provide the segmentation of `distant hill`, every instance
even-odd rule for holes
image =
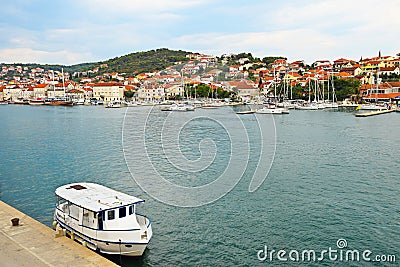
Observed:
[[[67,66],[66,65],[50,64],[42,64],[32,63],[24,64],[20,64],[14,63],[16,64],[3,64],[6,65],[10,65],[27,67],[30,69],[36,68],[38,67],[47,70],[61,71],[63,68],[64,72],[67,72],[72,73],[76,71],[81,71],[90,69],[99,64],[100,63],[84,63]]]
[[[184,62],[189,60],[185,55],[192,53],[187,51],[177,50],[179,51],[171,50],[164,48],[159,48],[161,49],[152,50],[145,52],[140,52],[132,53],[119,57],[114,58],[106,61],[100,62],[100,64],[107,64],[108,68],[103,69],[107,72],[130,73],[134,73],[151,72],[155,70],[161,70],[167,67],[172,65],[176,62],[180,61]]]
[[[155,70],[161,70],[179,61],[185,62],[189,60],[186,55],[192,52],[170,50],[166,48],[161,48],[144,52],[137,52],[118,57],[113,58],[105,61],[89,63],[84,63],[67,66],[54,64],[39,64],[35,63],[21,64],[22,63],[6,64],[0,63],[0,65],[12,66],[20,66],[27,67],[30,69],[39,67],[49,71],[49,69],[59,71],[63,70],[70,73],[86,71],[107,63],[108,68],[100,68],[99,73],[108,72],[114,72],[131,74],[134,73],[151,72]]]

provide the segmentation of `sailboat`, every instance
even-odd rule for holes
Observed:
[[[74,104],[72,100],[68,100],[66,99],[65,88],[65,83],[63,69],[62,70],[62,81],[63,85],[64,97],[62,98],[56,98],[55,95],[55,85],[53,81],[54,98],[55,99],[50,100],[49,105],[56,106],[73,106],[73,104]],[[53,72],[53,79],[54,81],[54,70]]]
[[[313,103],[311,103],[311,80],[309,77],[308,85],[309,83],[308,89],[309,87],[308,94],[308,102],[305,104],[297,106],[296,109],[303,110],[318,110],[318,106]]]
[[[377,71],[376,86],[375,90],[374,90],[371,87],[371,91],[368,95],[370,96],[370,100],[373,94],[373,90],[374,92],[375,91],[374,95],[375,97],[375,103],[373,103],[363,104],[358,107],[358,109],[365,110],[379,110],[386,109],[388,108],[378,105],[378,101],[377,97],[379,89],[379,71]]]
[[[328,72],[328,76],[328,84],[327,82],[328,90],[327,88],[328,92],[327,94],[328,98],[327,101],[325,103],[325,107],[328,108],[338,108],[339,106],[337,102],[336,102],[337,100],[334,85],[334,78],[333,71],[331,76],[330,77]],[[329,83],[331,79],[332,93],[332,101],[330,101],[329,96],[330,90]]]
[[[274,71],[274,103],[263,107],[264,108],[258,109],[255,112],[259,114],[289,114],[289,110],[283,107],[278,107],[277,98],[276,94],[277,94],[276,82],[275,68]]]

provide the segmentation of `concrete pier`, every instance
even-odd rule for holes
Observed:
[[[17,266],[21,267],[64,266],[75,266],[119,266],[91,250],[75,242],[64,236],[55,239],[54,235],[55,231],[12,207],[0,201],[0,266],[5,267],[13,267]],[[14,218],[19,218],[19,226],[12,226],[11,220]]]

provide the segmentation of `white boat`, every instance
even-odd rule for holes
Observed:
[[[42,98],[33,98],[29,100],[29,105],[43,105],[45,104],[45,100]]]
[[[252,114],[253,114],[257,111],[254,110],[247,110],[243,111],[238,111],[234,113],[241,115]]]
[[[187,112],[188,111],[195,111],[195,106],[191,105],[186,105]]]
[[[282,114],[289,114],[290,112],[288,108],[278,108],[280,109]]]
[[[130,102],[127,102],[124,104],[128,107],[135,107],[140,106],[140,103],[132,101],[128,101]]]
[[[23,104],[24,105],[29,104],[29,100],[23,99],[24,98],[19,98],[15,100],[14,99],[14,104]]]
[[[126,256],[141,256],[144,252],[152,236],[152,229],[150,219],[143,215],[137,214],[137,206],[145,201],[143,200],[94,183],[76,183],[62,186],[56,189],[55,193],[58,199],[55,210],[53,226],[56,231],[56,235],[68,235],[75,240],[95,251],[108,254],[116,254]]]
[[[259,109],[255,111],[258,114],[282,114],[282,109],[280,108],[270,108],[264,107],[261,109]]]
[[[339,107],[339,104],[336,102],[325,102],[324,104],[326,109],[327,108],[334,108],[334,109]]]
[[[288,109],[292,109],[294,108],[294,104],[292,102],[287,101],[278,103],[277,104],[276,106],[280,108]]]
[[[189,111],[189,107],[186,105],[182,105],[174,104],[168,107],[165,107],[160,110],[164,111],[175,111],[184,112]],[[191,109],[190,111],[192,111]]]
[[[85,99],[83,98],[78,98],[80,99],[75,99],[74,101],[74,105],[84,105],[85,103]]]
[[[360,105],[354,102],[350,99],[346,98],[346,100],[345,98],[339,106],[341,108],[356,108]]]
[[[296,107],[296,109],[303,110],[316,110],[320,109],[318,107],[318,105],[312,104],[304,104],[306,105],[301,105]]]
[[[119,102],[109,102],[106,106],[106,108],[121,108],[122,106],[123,105]]]
[[[224,103],[223,102],[213,101],[208,101],[210,102],[205,102],[201,107],[201,108],[206,109],[214,109],[219,108],[224,106]]]
[[[383,110],[387,109],[386,107],[382,106],[372,103],[368,104],[363,104],[357,107],[357,109],[366,110]]]
[[[325,109],[326,107],[325,103],[315,103],[315,105],[316,105],[318,109]]]

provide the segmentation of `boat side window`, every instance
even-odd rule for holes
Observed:
[[[130,205],[132,206],[129,206],[129,215],[132,215],[134,212],[134,205]]]
[[[65,213],[69,213],[69,209],[67,208],[69,208],[68,201],[64,200],[66,199],[59,198],[58,205],[61,210]]]
[[[70,217],[74,218],[75,220],[79,220],[79,207],[76,205],[72,203],[69,203],[69,213]]]
[[[119,208],[119,218],[127,217],[126,216],[126,207],[123,207]]]
[[[108,220],[112,220],[115,219],[115,210],[109,210],[107,213],[108,216],[107,217]]]
[[[92,226],[94,223],[94,213],[88,210],[85,210],[84,208],[83,213],[83,220],[82,222],[83,226]]]

